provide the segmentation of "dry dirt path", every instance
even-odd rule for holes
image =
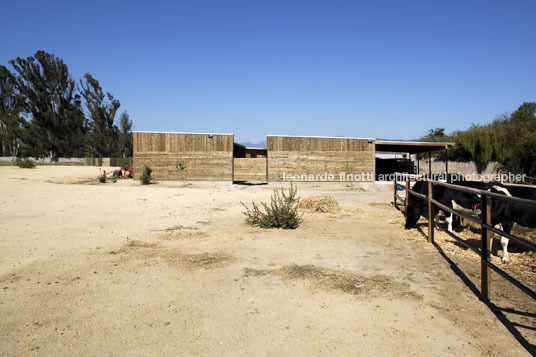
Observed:
[[[421,244],[407,244],[399,227],[400,221],[389,206],[390,186],[301,185],[298,193],[303,197],[332,193],[343,207],[338,213],[305,213],[302,227],[293,231],[259,229],[243,225],[241,202],[268,200],[274,186],[239,186],[222,183],[163,183],[143,187],[133,180],[97,185],[95,167],[39,167],[33,171],[0,166],[0,355],[221,355],[302,356],[321,355],[406,356],[459,355],[479,356],[502,355],[529,355],[498,320],[451,270],[448,263],[434,250]]]

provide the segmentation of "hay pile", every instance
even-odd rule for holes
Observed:
[[[328,195],[330,196],[316,196],[304,199],[299,202],[298,208],[303,209],[310,210],[316,212],[326,212],[333,213],[339,210],[339,206],[337,201],[334,196]]]

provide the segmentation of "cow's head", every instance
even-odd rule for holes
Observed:
[[[405,229],[409,229],[414,227],[418,221],[421,215],[422,210],[420,208],[419,202],[411,202],[411,199],[407,207],[406,214],[406,218]]]

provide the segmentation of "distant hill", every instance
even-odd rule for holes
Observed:
[[[263,141],[258,143],[244,142],[240,142],[238,143],[247,147],[262,148],[266,148],[267,146],[267,141],[265,140]]]

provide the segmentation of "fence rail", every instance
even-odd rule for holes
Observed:
[[[419,175],[411,175],[399,173],[395,173],[394,184],[393,205],[398,208],[397,200],[404,202],[404,206],[407,210],[410,195],[413,195],[424,200],[428,203],[428,234],[427,239],[429,243],[434,243],[434,228],[437,228],[445,232],[454,239],[470,249],[481,257],[481,299],[484,301],[489,301],[490,282],[490,269],[494,271],[508,281],[532,298],[536,300],[536,293],[490,261],[490,248],[491,234],[495,233],[499,235],[512,240],[530,250],[536,251],[536,245],[524,239],[496,228],[491,225],[492,210],[492,200],[500,200],[529,207],[536,208],[536,201],[516,197],[508,196],[486,191],[433,180],[426,180],[428,183],[428,193],[427,195],[416,192],[411,189],[411,179]],[[480,249],[477,249],[469,244],[462,238],[453,233],[446,230],[434,222],[434,209],[435,207],[473,222],[481,226],[481,240]],[[470,215],[466,213],[449,207],[437,201],[433,196],[433,187],[436,185],[459,191],[477,195],[481,198],[480,204],[482,212],[480,218]],[[406,193],[405,197],[401,197],[397,192],[399,187],[403,187]],[[398,177],[405,179],[403,183],[398,180]]]

